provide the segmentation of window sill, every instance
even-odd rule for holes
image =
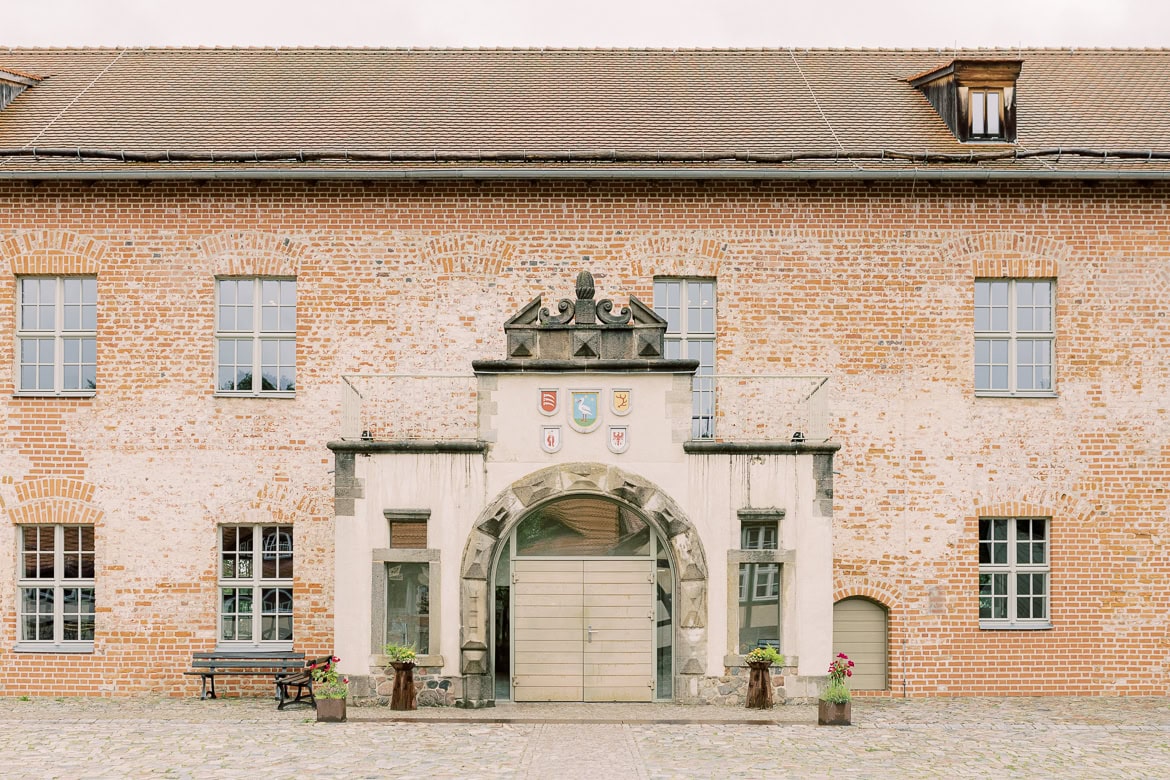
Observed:
[[[1009,624],[980,622],[979,626],[980,630],[996,630],[1019,631],[1050,630],[1054,628],[1052,622],[1040,622],[1028,624]]]
[[[83,391],[38,391],[18,390],[13,393],[13,398],[28,398],[61,399],[90,398],[96,397],[97,390]]]
[[[24,642],[16,644],[13,648],[13,652],[20,653],[61,654],[94,654],[94,647],[92,642],[82,642],[66,644],[40,643]]]
[[[285,642],[270,642],[261,644],[249,642],[218,642],[214,650],[221,653],[232,652],[259,654],[267,652],[276,653],[287,653],[293,651],[293,641]]]
[[[1050,392],[1023,393],[1019,392],[985,391],[975,390],[975,398],[993,398],[1016,399],[1055,399],[1061,397],[1055,391]]]
[[[295,399],[295,393],[285,392],[272,392],[259,394],[249,393],[236,393],[216,391],[213,395],[216,398],[257,399],[255,400],[272,399]]]

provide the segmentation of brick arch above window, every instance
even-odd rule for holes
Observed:
[[[633,276],[651,277],[660,276],[697,277],[717,277],[726,258],[726,241],[716,237],[665,234],[647,236],[632,242],[625,250]]]
[[[107,247],[106,243],[91,236],[63,230],[44,230],[18,233],[0,241],[0,273],[5,270],[14,275],[98,275]]]
[[[199,251],[210,260],[212,273],[221,276],[282,276],[295,277],[308,250],[307,246],[298,240],[288,236],[260,231],[230,231],[206,237],[199,244]]]
[[[35,499],[15,506],[8,510],[8,515],[12,523],[18,525],[42,525],[46,524],[65,525],[100,525],[104,519],[104,512],[96,506],[76,499],[55,496]]]
[[[50,477],[25,480],[15,486],[16,497],[19,503],[24,503],[39,499],[43,499],[55,497],[72,499],[86,503],[92,501],[95,490],[94,486],[90,483],[79,480],[60,477]]]
[[[986,494],[977,499],[972,510],[972,517],[1057,517],[1078,522],[1087,522],[1093,513],[1093,507],[1074,495],[1060,492],[1039,491],[1032,493],[1025,491],[1017,492],[1013,495],[1004,495],[1001,489],[990,494]]]
[[[492,277],[499,275],[507,265],[511,264],[516,252],[515,244],[503,237],[488,234],[468,233],[449,233],[430,239],[420,246],[420,258],[432,273]]]
[[[883,607],[889,612],[893,612],[901,608],[903,599],[900,593],[892,587],[866,579],[865,581],[857,581],[839,584],[835,589],[833,595],[833,604],[848,598],[865,598]]]
[[[968,233],[944,243],[940,248],[942,258],[971,261],[971,272],[974,277],[991,278],[1015,277],[1020,278],[1055,278],[1059,276],[1060,266],[1072,251],[1068,245],[1046,237],[1012,232]]]

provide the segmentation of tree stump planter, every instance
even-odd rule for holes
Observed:
[[[391,666],[394,670],[394,679],[390,705],[392,710],[400,710],[405,711],[417,709],[413,671],[416,665],[412,662],[391,662]]]
[[[774,701],[770,675],[771,661],[748,663],[750,671],[746,701],[746,707],[753,709],[771,709],[774,705]]]
[[[823,701],[818,701],[818,725],[823,725],[846,726],[851,725],[851,702],[839,703],[835,703]]]
[[[337,699],[327,698],[316,698],[315,702],[316,710],[316,718],[318,722],[338,723],[346,721],[346,699],[342,698]]]

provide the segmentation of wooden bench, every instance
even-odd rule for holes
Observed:
[[[315,697],[313,693],[313,669],[322,667],[326,664],[332,663],[332,656],[325,656],[319,658],[307,660],[302,668],[296,672],[288,675],[277,677],[275,682],[277,690],[277,709],[282,711],[287,704],[306,703],[316,707]],[[291,699],[289,691],[293,688],[297,689],[295,695]]]
[[[185,675],[199,676],[201,680],[201,699],[216,699],[215,680],[216,676],[272,676],[276,685],[276,695],[279,701],[281,694],[280,681],[285,678],[303,672],[307,666],[304,653],[223,651],[219,652],[199,652],[193,653],[191,670],[184,672]]]

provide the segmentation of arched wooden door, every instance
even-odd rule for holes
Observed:
[[[850,597],[837,602],[834,606],[833,621],[833,652],[844,652],[855,662],[854,674],[850,681],[850,687],[855,690],[884,690],[888,688],[888,611],[881,605],[863,597]]]

